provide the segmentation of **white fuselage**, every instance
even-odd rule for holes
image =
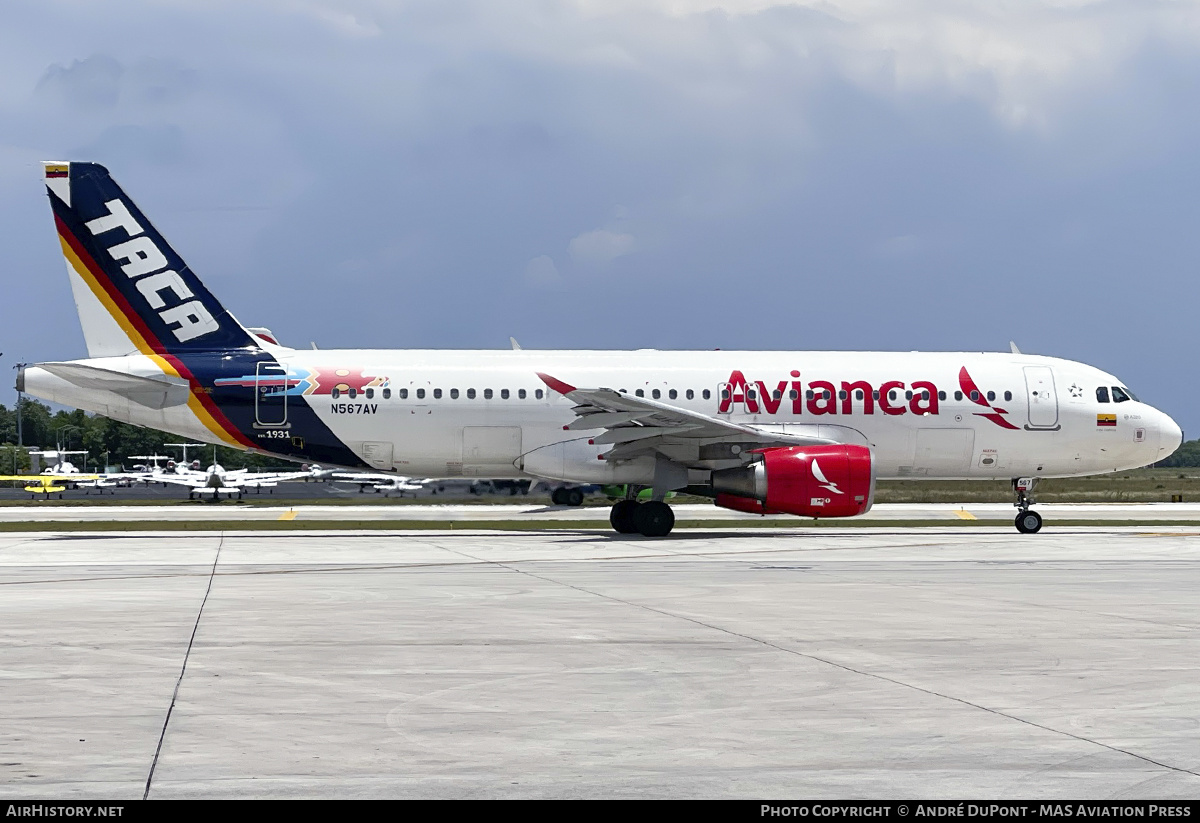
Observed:
[[[880,478],[984,479],[1086,475],[1138,467],[1159,460],[1179,446],[1181,431],[1165,413],[1134,399],[1112,402],[1127,391],[1116,377],[1082,363],[1048,357],[1005,353],[662,351],[271,350],[296,385],[284,396],[258,392],[254,441],[262,452],[273,452],[272,439],[304,436],[289,427],[289,410],[305,403],[345,446],[372,468],[415,477],[540,477],[579,482],[650,482],[645,463],[613,467],[600,457],[609,447],[589,444],[589,431],[563,429],[575,419],[571,401],[546,386],[537,373],[549,374],[576,387],[607,388],[768,431],[870,445]],[[25,390],[43,398],[209,442],[226,443],[198,418],[193,404],[151,409],[95,387],[83,389],[33,366],[25,371]],[[131,374],[162,376],[162,369],[146,356],[77,361]],[[705,463],[694,444],[680,444],[670,457],[699,472],[726,464]],[[537,458],[537,450],[569,441],[562,464]]]

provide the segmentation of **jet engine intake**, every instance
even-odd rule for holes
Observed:
[[[873,502],[876,471],[873,454],[867,446],[839,444],[838,445],[782,447],[762,450],[760,459],[748,466],[714,471],[711,476],[716,505],[735,510],[766,514],[781,513],[818,518],[859,516],[869,510]]]

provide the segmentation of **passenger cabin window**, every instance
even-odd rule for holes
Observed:
[[[424,399],[426,395],[426,392],[424,388],[419,388],[416,392],[417,399]]]
[[[963,393],[960,391],[955,391],[954,394],[954,399],[957,401],[961,401],[963,398]]]
[[[686,399],[690,400],[694,399],[694,390],[690,389],[686,390]]]
[[[707,400],[710,399],[710,390],[706,389],[704,389],[702,395],[703,399]]]
[[[635,391],[635,396],[640,397],[644,397],[644,392],[642,389],[638,389],[636,390]]]
[[[470,387],[467,391],[467,399],[476,399],[476,390]]]
[[[510,398],[510,393],[508,389],[502,389],[500,394],[501,398],[506,400]]]
[[[450,391],[450,399],[458,399],[459,395],[459,390],[456,388],[452,388]]]
[[[673,400],[678,398],[678,393],[676,389],[671,389],[668,393],[668,397]]]
[[[365,391],[366,399],[373,399],[374,395],[374,388],[367,388]]]
[[[526,399],[527,393],[525,389],[518,389],[518,399]]]
[[[357,390],[353,388],[352,388],[348,390],[348,394],[351,399],[352,399],[356,398],[357,394]]]
[[[1004,397],[1005,401],[1011,401],[1013,397],[1012,392],[1010,391],[1005,391],[1004,393]]]
[[[438,388],[433,390],[433,397],[436,399],[441,399],[442,395],[442,389]]]
[[[1110,403],[1108,388],[1103,386],[1096,389],[1096,398],[1099,403]]]
[[[408,388],[403,388],[399,390],[399,399],[408,399]],[[386,398],[390,397],[390,389],[384,389],[384,397]]]
[[[340,390],[337,388],[333,388],[331,392],[332,399],[337,399],[340,395]]]
[[[994,391],[988,391],[986,397],[989,402],[996,400],[996,396]]]
[[[484,398],[489,400],[493,398],[493,390],[489,388],[484,390]]]
[[[782,397],[782,393],[780,389],[776,389],[772,391],[772,396],[774,400],[780,400]]]
[[[944,391],[939,391],[938,394],[938,399],[944,402],[947,398],[947,393]]]
[[[652,392],[652,399],[660,399],[661,393],[659,389],[653,389]]]
[[[978,391],[972,390],[970,393],[970,399],[973,401],[978,401],[980,397]]]
[[[1116,403],[1125,402],[1131,399],[1126,392],[1121,388],[1115,386],[1111,388],[1113,402]]]
[[[535,398],[541,400],[539,399],[543,399],[543,390],[541,389],[536,389],[535,392]]]
[[[726,388],[727,389],[722,389],[720,395],[723,400],[730,398],[730,390]],[[707,390],[705,390],[707,396]]]

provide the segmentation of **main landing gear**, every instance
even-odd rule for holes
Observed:
[[[584,501],[584,495],[581,489],[574,487],[558,487],[553,490],[551,494],[551,500],[555,505],[578,506],[582,505]]]
[[[674,526],[675,518],[669,505],[662,501],[649,501],[641,503],[634,499],[623,499],[614,504],[610,513],[610,523],[617,532],[623,534],[639,533],[648,537],[660,537],[668,535]]]
[[[1017,478],[1012,481],[1016,499],[1015,505],[1019,510],[1015,520],[1015,526],[1018,531],[1024,534],[1031,534],[1036,533],[1041,529],[1043,521],[1041,515],[1029,508],[1035,503],[1031,493],[1037,482],[1037,478]]]

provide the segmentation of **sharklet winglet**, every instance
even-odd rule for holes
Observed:
[[[576,390],[576,388],[564,382],[544,373],[538,372],[537,375],[549,388],[563,395],[567,395]]]

